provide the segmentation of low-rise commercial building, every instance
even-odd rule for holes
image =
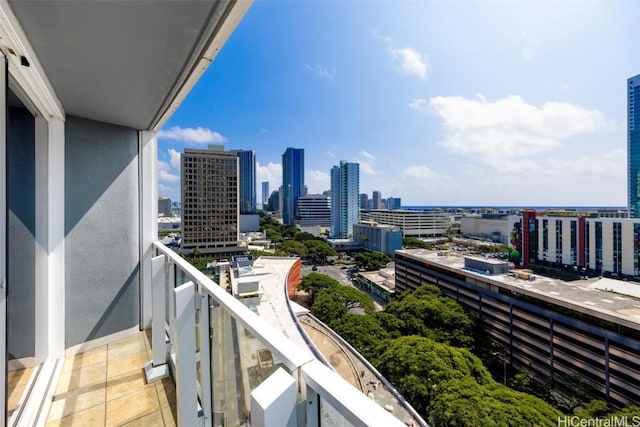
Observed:
[[[594,396],[616,404],[640,403],[640,384],[637,380],[640,374],[640,306],[637,299],[623,295],[633,293],[636,285],[611,279],[597,279],[568,282],[538,276],[528,271],[511,271],[503,273],[506,263],[488,259],[471,259],[471,265],[461,257],[439,256],[437,252],[421,250],[396,250],[396,291],[398,295],[428,283],[436,284],[448,296],[455,299],[479,317],[486,331],[495,343],[505,349],[506,362],[515,367],[535,371],[541,378],[553,378],[560,387],[563,376],[577,376]]]
[[[402,232],[399,227],[378,224],[374,222],[369,222],[362,221],[353,225],[354,235],[354,240],[360,243],[360,247],[366,251],[375,252],[381,252],[393,256],[396,250],[402,249]]]
[[[443,236],[447,234],[451,223],[450,215],[440,212],[434,212],[415,210],[382,210],[366,210],[361,212],[360,220],[399,227],[402,231],[404,237],[410,236],[423,237]]]

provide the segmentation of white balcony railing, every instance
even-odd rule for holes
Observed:
[[[400,426],[404,424],[370,399],[354,388],[336,373],[313,357],[309,351],[298,346],[221,288],[204,274],[161,243],[154,241],[153,276],[153,366],[159,368],[167,364],[173,373],[176,384],[178,426],[198,426],[250,425],[254,426]]]

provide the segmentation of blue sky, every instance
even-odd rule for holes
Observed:
[[[179,154],[186,147],[206,147],[206,143],[223,143],[227,149],[253,149],[258,155],[258,201],[263,181],[269,181],[272,192],[281,184],[281,156],[287,147],[305,148],[305,181],[311,194],[329,189],[329,170],[341,160],[360,163],[360,192],[382,191],[383,197],[401,197],[403,205],[579,205],[626,206],[626,79],[640,73],[637,33],[640,3],[635,1],[276,1],[256,0],[210,67],[159,134],[159,194],[179,201]]]

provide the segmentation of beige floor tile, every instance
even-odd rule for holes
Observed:
[[[66,358],[65,362],[63,366],[63,372],[74,370],[83,367],[103,362],[105,362],[107,357],[107,346],[105,345],[100,347],[99,347],[80,354],[76,355],[72,357]]]
[[[27,385],[20,385],[16,386],[9,390],[9,394],[7,402],[7,410],[10,411],[16,409],[18,403]]]
[[[7,379],[8,387],[10,388],[18,386],[23,386],[27,384],[33,371],[33,368],[26,368],[24,369],[16,370],[7,372]]]
[[[77,412],[62,418],[55,420],[46,423],[46,427],[58,427],[77,426],[82,427],[89,426],[93,427],[104,426],[105,420],[105,405],[104,403],[82,411]]]
[[[145,352],[146,350],[143,334],[138,334],[131,336],[108,345],[107,356],[109,360],[141,352]]]
[[[56,394],[82,387],[99,382],[104,382],[106,379],[106,361],[97,363],[69,371],[63,372],[60,377],[56,391]]]
[[[143,351],[113,359],[109,359],[107,365],[107,378],[111,378],[128,374],[137,373],[143,371],[145,363],[149,360],[146,351]]]
[[[106,400],[109,401],[140,390],[146,388],[154,388],[154,384],[147,384],[144,375],[141,370],[141,372],[111,378],[107,381],[106,394]]]
[[[141,417],[160,410],[156,391],[153,387],[149,387],[107,402],[106,413],[106,426],[118,426],[135,420]]]
[[[47,421],[51,421],[65,417],[76,412],[80,412],[105,403],[105,383],[101,382],[61,393],[54,396],[49,412]]]
[[[177,423],[177,408],[175,404],[173,406],[167,407],[162,408],[162,412],[164,421],[166,427],[176,427]]]
[[[164,423],[162,415],[162,411],[158,410],[158,411],[152,413],[125,424],[122,426],[131,427],[160,427],[164,426]]]
[[[155,386],[158,392],[159,400],[161,407],[165,407],[176,404],[176,391],[174,381],[170,378],[166,378],[161,381],[156,382]]]

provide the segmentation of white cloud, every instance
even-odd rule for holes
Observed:
[[[173,188],[169,186],[165,185],[161,183],[158,183],[158,192],[160,196],[164,196],[162,195],[167,194],[173,191]]]
[[[330,177],[329,173],[317,170],[311,170],[306,173],[305,181],[308,188],[309,194],[320,194],[326,190],[330,189]]]
[[[360,173],[367,175],[373,175],[376,173],[375,168],[376,157],[372,154],[366,151],[362,150],[359,154],[360,154],[360,158],[355,161],[359,163],[359,167]]]
[[[404,74],[416,76],[426,80],[429,68],[428,60],[425,55],[410,47],[399,48],[392,46],[389,47],[389,52],[394,59],[399,63],[399,70]]]
[[[171,171],[171,167],[168,163],[164,161],[158,160],[157,165],[158,180],[166,182],[176,182],[180,180],[180,176],[172,173]]]
[[[170,162],[171,166],[179,171],[181,168],[181,153],[171,148],[167,151],[170,157]]]
[[[562,102],[548,102],[539,107],[525,103],[520,96],[512,95],[490,103],[480,96],[476,99],[468,99],[460,97],[434,97],[430,99],[430,105],[441,118],[445,129],[445,138],[440,144],[450,151],[458,154],[475,157],[497,168],[514,161],[523,162],[526,157],[554,149],[560,146],[563,139],[604,129],[609,126],[603,114],[596,110],[588,110],[578,105]],[[535,167],[529,163],[528,168]]]
[[[270,162],[266,165],[262,165],[257,161],[256,170],[257,182],[261,182],[266,181],[270,182],[270,191],[274,191],[281,185],[282,181],[282,164]]]
[[[398,70],[403,73],[409,75],[416,76],[422,79],[426,79],[430,70],[430,65],[427,55],[422,53],[415,49],[409,46],[401,47],[396,46],[391,38],[380,34],[376,29],[373,34],[376,39],[379,40],[387,46],[387,50],[389,54],[398,67]]]
[[[333,67],[330,69],[320,65],[316,65],[312,66],[306,63],[305,62],[304,67],[312,72],[318,77],[330,80],[334,79],[336,75],[336,71]]]
[[[415,99],[414,99],[408,104],[409,108],[417,112],[422,113],[427,113],[429,108],[429,104],[427,100],[418,98],[417,98]]]
[[[182,128],[178,126],[174,126],[167,129],[163,129],[158,132],[158,137],[161,139],[169,139],[188,143],[199,144],[219,143],[223,143],[227,141],[227,138],[223,136],[219,133],[203,127],[191,128]]]
[[[335,153],[334,153],[331,151],[327,151],[326,154],[331,157],[334,158],[336,157]]]

